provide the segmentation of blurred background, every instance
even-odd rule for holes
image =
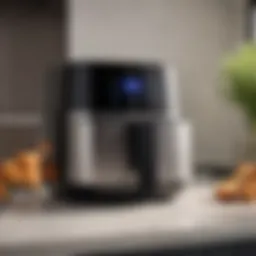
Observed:
[[[220,76],[223,58],[247,42],[256,38],[256,2],[251,0],[21,0],[1,0],[0,5],[0,161],[32,145],[36,145],[46,138],[44,118],[48,101],[46,87],[54,92],[55,84],[50,73],[65,62],[88,59],[128,61],[150,61],[170,64],[178,73],[178,84],[180,91],[182,117],[190,123],[193,129],[193,162],[198,170],[200,166],[209,168],[223,170],[237,163],[240,143],[244,140],[246,133],[244,116],[240,109],[229,103],[219,91],[223,81]],[[118,248],[120,240],[125,244],[128,235],[135,247],[139,240],[135,235],[146,237],[150,231],[152,243],[158,238],[174,244],[194,239],[201,242],[206,231],[210,238],[232,237],[232,233],[256,234],[255,221],[255,208],[237,207],[226,208],[214,199],[211,183],[202,188],[197,185],[183,189],[175,201],[165,204],[123,208],[119,211],[110,210],[90,212],[79,212],[74,209],[69,209],[62,215],[61,211],[51,215],[34,213],[21,214],[11,210],[5,212],[0,220],[1,230],[9,230],[3,234],[0,230],[0,245],[15,249],[16,244],[29,246],[51,244],[55,241],[57,246],[61,243],[68,247],[65,243],[70,239],[76,249],[78,239],[85,246],[98,248],[100,241],[114,241]],[[256,193],[255,182],[251,186],[254,202]],[[251,166],[246,166],[245,171],[251,171]],[[25,220],[20,222],[20,215]],[[254,164],[253,169],[254,175],[256,169]]]
[[[43,91],[49,79],[49,73],[53,67],[60,65],[64,60],[90,58],[132,60],[158,60],[170,63],[179,71],[179,84],[181,88],[183,115],[192,122],[195,132],[195,160],[197,164],[231,165],[234,161],[236,156],[235,147],[244,135],[244,129],[239,112],[226,103],[218,94],[220,63],[222,56],[240,45],[250,34],[249,28],[250,12],[249,1],[239,0],[141,0],[134,1],[122,0],[73,0],[67,1],[51,0],[25,1],[11,0],[1,1],[0,8],[0,156],[5,157],[34,142],[41,136],[42,123],[41,118],[43,107]]]

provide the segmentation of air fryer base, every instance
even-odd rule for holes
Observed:
[[[113,189],[108,189],[92,187],[84,187],[69,186],[64,189],[60,189],[58,194],[57,199],[66,203],[70,204],[87,205],[87,204],[106,205],[127,204],[145,201],[156,201],[169,200],[178,192],[181,187],[181,185],[177,183],[172,182],[163,189],[159,189],[156,191],[150,190],[152,191],[143,190],[137,191],[123,190],[117,189],[111,188]]]

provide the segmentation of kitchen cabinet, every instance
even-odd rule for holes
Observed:
[[[0,1],[0,103],[0,159],[34,143],[39,139],[42,128],[42,124],[41,117],[44,105],[44,91],[48,81],[48,75],[52,68],[61,64],[63,60],[64,52],[64,41],[63,37],[64,29],[64,1],[55,0],[29,1],[10,0],[10,1]]]

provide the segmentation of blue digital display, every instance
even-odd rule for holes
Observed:
[[[141,94],[143,91],[143,81],[138,77],[129,76],[122,79],[122,85],[121,85],[123,90],[125,94],[130,95],[134,95]]]

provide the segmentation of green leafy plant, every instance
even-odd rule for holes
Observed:
[[[222,72],[225,79],[224,85],[222,89],[226,97],[238,105],[244,113],[246,117],[251,128],[254,127],[256,133],[256,44],[246,44],[230,55],[225,58],[222,68]]]

